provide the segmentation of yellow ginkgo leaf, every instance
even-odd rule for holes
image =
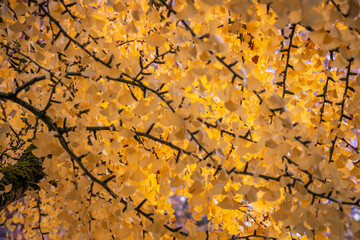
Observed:
[[[158,47],[165,43],[166,42],[166,38],[162,35],[156,32],[152,33],[143,39],[150,45],[153,46]]]
[[[235,103],[231,100],[228,101],[224,103],[225,106],[228,110],[233,112],[234,111],[235,111],[240,108],[240,105],[236,103]]]
[[[227,197],[225,197],[222,201],[217,204],[220,207],[224,209],[233,210],[239,209],[241,207],[241,203],[238,202],[231,198]]]

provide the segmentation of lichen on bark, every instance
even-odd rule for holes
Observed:
[[[4,167],[0,169],[0,173],[4,175],[0,182],[0,210],[2,210],[8,205],[25,196],[25,192],[30,189],[36,189],[37,185],[40,181],[45,175],[43,171],[42,164],[43,159],[37,157],[32,154],[32,150],[36,148],[32,143],[23,153],[19,160],[15,164]],[[5,192],[5,186],[12,184],[11,190],[9,192]]]

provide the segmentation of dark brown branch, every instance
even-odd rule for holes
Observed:
[[[286,83],[288,68],[293,68],[292,65],[289,64],[290,58],[290,52],[292,47],[297,47],[293,45],[292,46],[293,39],[295,34],[296,24],[294,24],[290,26],[291,32],[288,38],[289,38],[289,44],[287,48],[288,49],[282,49],[279,51],[285,51],[287,54],[286,63],[284,71],[282,72],[283,74],[283,80],[280,82],[275,83],[278,85],[282,85],[283,89],[282,97],[284,98],[286,94],[294,95],[293,94],[293,93],[286,89]]]
[[[12,93],[4,93],[0,92],[0,100],[9,100],[23,107],[34,114],[36,116],[46,124],[49,129],[50,130],[55,131],[59,133],[57,136],[58,140],[59,140],[60,144],[63,148],[74,161],[79,165],[82,170],[90,179],[98,184],[104,188],[112,197],[117,198],[117,196],[105,183],[98,179],[90,173],[90,172],[83,164],[80,157],[76,156],[70,148],[67,141],[65,139],[60,130],[46,114],[25,101],[20,99],[17,97]]]
[[[112,68],[111,67],[107,62],[106,64],[104,61],[97,57],[87,49],[85,45],[80,43],[70,36],[62,27],[59,21],[52,16],[48,11],[43,4],[40,4],[33,0],[32,0],[39,8],[50,20],[52,22],[57,26],[63,35],[77,46],[82,49],[82,50],[96,61],[100,63],[108,68]]]
[[[336,105],[341,105],[341,113],[339,118],[339,122],[337,128],[340,128],[342,121],[345,116],[344,111],[345,111],[345,107],[346,99],[348,96],[347,91],[348,93],[349,85],[349,78],[351,74],[351,64],[353,60],[354,59],[349,59],[348,61],[348,65],[346,69],[347,69],[346,76],[345,78],[340,78],[340,81],[345,81],[345,88],[341,102]],[[332,141],[331,146],[329,150],[329,163],[333,161],[332,159],[334,150],[335,150],[336,141],[338,140],[338,136],[335,136],[333,140]]]

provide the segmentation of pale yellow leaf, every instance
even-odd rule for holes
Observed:
[[[162,35],[156,32],[155,32],[153,33],[152,33],[146,37],[144,38],[145,42],[146,42],[152,46],[158,47],[165,43],[166,42],[166,38]]]
[[[144,175],[142,171],[138,168],[134,171],[134,172],[130,178],[131,180],[136,182],[140,182],[144,180]]]
[[[233,112],[240,108],[240,105],[236,103],[235,103],[231,100],[228,101],[224,103],[226,104],[224,104],[225,106],[228,110]]]
[[[241,203],[238,202],[231,198],[227,197],[222,200],[222,201],[217,204],[218,206],[224,209],[233,210],[239,209],[241,207]]]
[[[262,82],[256,78],[252,76],[250,76],[250,77],[246,79],[246,87],[250,90],[257,90],[262,84]]]
[[[5,186],[5,191],[4,189],[5,193],[11,192],[10,191],[12,188],[12,184],[9,184]]]

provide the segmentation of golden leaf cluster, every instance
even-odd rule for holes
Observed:
[[[105,1],[83,0],[8,0],[0,2],[0,134],[1,166],[16,164],[16,157],[32,142],[37,148],[32,152],[38,157],[45,157],[42,165],[47,176],[24,199],[8,207],[15,215],[9,220],[1,213],[0,222],[10,230],[20,223],[27,239],[301,239],[360,239],[360,93],[360,8],[358,0],[304,0],[282,1],[254,0],[109,0]],[[183,225],[176,224],[176,213],[168,198],[175,195],[184,196],[192,214]],[[201,218],[206,218],[205,227],[198,227]]]

